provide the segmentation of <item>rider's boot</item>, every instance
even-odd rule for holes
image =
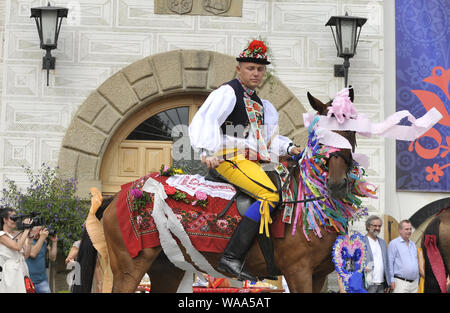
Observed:
[[[267,275],[258,278],[261,280],[264,279],[275,280],[279,279],[277,275],[281,275],[280,270],[276,267],[274,257],[274,250],[273,243],[272,239],[268,237],[264,234],[257,234],[257,240],[259,245],[262,253],[266,262],[267,270]]]
[[[259,223],[246,216],[244,216],[230,240],[218,264],[218,271],[227,272],[234,275],[240,280],[258,281],[256,277],[248,273],[243,270],[243,259],[254,240],[259,228]]]

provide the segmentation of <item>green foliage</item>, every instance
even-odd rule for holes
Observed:
[[[63,250],[64,255],[67,255],[73,243],[81,238],[83,227],[90,205],[90,201],[81,199],[75,195],[77,188],[75,179],[63,179],[58,176],[57,169],[52,169],[44,163],[39,170],[35,173],[28,167],[23,167],[28,179],[29,184],[24,191],[12,180],[7,180],[7,188],[3,188],[3,194],[0,203],[1,206],[8,206],[15,209],[21,214],[28,214],[32,212],[40,212],[45,222],[45,227],[56,230],[58,238],[59,249]]]
[[[153,202],[152,197],[149,193],[135,189],[131,191],[131,192],[133,196],[132,209],[134,211],[139,211],[139,209],[145,209],[146,205],[151,202]],[[136,194],[138,192],[139,196]]]

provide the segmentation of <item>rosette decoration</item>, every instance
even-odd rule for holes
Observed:
[[[366,265],[366,258],[367,250],[363,239],[363,235],[358,232],[354,232],[350,237],[349,234],[338,236],[333,246],[332,255],[332,259],[335,265],[336,270],[343,283],[344,287],[347,292],[360,293],[368,292],[363,287],[363,272]]]

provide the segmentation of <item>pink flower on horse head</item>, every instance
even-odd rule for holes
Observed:
[[[207,195],[204,192],[200,191],[196,191],[195,195],[198,200],[205,200],[207,199]]]
[[[142,192],[141,190],[137,189],[131,189],[131,193],[134,198],[141,198],[143,193]]]
[[[329,157],[331,153],[333,153],[337,151],[341,151],[341,149],[329,146],[326,147],[325,156],[328,158]]]
[[[330,117],[333,113],[339,124],[342,123],[347,119],[353,118],[357,118],[357,113],[352,102],[351,101],[349,95],[349,88],[345,88],[337,93],[334,98],[332,104],[329,108],[327,116]]]

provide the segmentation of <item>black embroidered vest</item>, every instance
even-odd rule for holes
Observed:
[[[235,93],[236,99],[236,103],[234,109],[221,126],[223,134],[227,134],[236,137],[246,138],[249,134],[237,133],[235,131],[234,135],[226,131],[226,126],[229,125],[235,127],[239,125],[242,126],[242,129],[247,129],[249,126],[249,121],[245,106],[245,104],[243,100],[245,91],[238,79],[234,79],[224,84],[230,85],[233,89]],[[256,95],[255,91],[250,98],[250,99],[263,105],[261,99]]]

